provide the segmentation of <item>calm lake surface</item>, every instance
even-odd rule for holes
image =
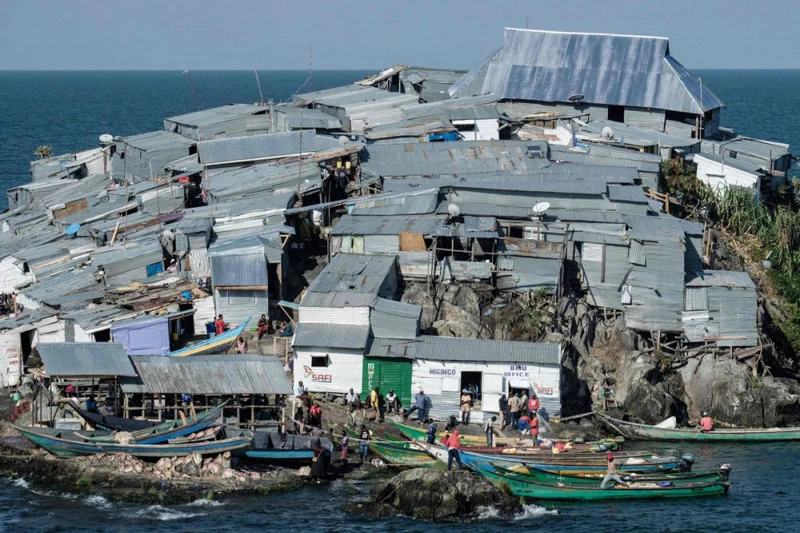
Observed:
[[[100,134],[128,135],[162,128],[162,118],[195,110],[187,78],[179,71],[136,72],[0,72],[0,210],[6,207],[5,189],[29,181],[29,161],[37,144],[51,144],[56,154],[94,147]],[[28,487],[24,479],[0,480],[0,530],[65,532],[80,531],[195,532],[203,528],[222,532],[291,530],[368,532],[375,531],[445,531],[455,526],[426,524],[402,519],[379,521],[353,518],[337,510],[340,503],[370,490],[371,483],[342,481],[275,497],[233,497],[218,501],[171,507],[113,504],[98,496],[57,494],[40,487]],[[677,449],[697,455],[696,469],[715,468],[722,463],[733,464],[733,486],[728,497],[657,502],[531,505],[514,521],[493,520],[488,510],[482,523],[457,527],[471,531],[525,530],[575,532],[598,531],[791,531],[800,529],[798,444],[767,445],[681,446]],[[790,143],[795,154],[800,154],[800,71],[794,70],[696,71],[728,107],[723,113],[723,124],[749,136]],[[226,72],[196,71],[192,73],[201,107],[209,107],[226,103],[257,101],[258,95],[253,72]],[[260,71],[264,99],[288,100],[308,76],[300,71]],[[314,90],[350,83],[372,71],[316,71],[310,86]],[[664,446],[648,446],[649,451],[664,452]]]

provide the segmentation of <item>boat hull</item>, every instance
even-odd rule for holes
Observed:
[[[667,487],[639,488],[635,486],[628,488],[620,486],[606,489],[595,487],[561,486],[560,485],[529,481],[513,475],[507,475],[489,468],[483,468],[480,473],[495,483],[506,483],[513,495],[533,499],[595,501],[620,500],[661,499],[717,496],[726,494],[729,487],[728,482],[701,483],[690,485]]]
[[[796,441],[800,440],[800,428],[745,429],[723,429],[707,432],[691,429],[668,429],[640,424],[636,424],[602,416],[602,417],[610,427],[620,432],[627,438],[643,440],[666,441],[728,442],[765,442]]]
[[[244,330],[250,321],[250,317],[240,325],[234,329],[197,344],[172,352],[166,355],[173,357],[181,357],[197,355],[226,354]]]
[[[629,475],[620,476],[628,483],[647,483],[670,482],[677,486],[689,484],[696,484],[720,482],[728,481],[728,473],[723,471],[711,471],[707,472],[687,473],[668,473]],[[566,486],[600,487],[605,473],[601,472],[596,474],[570,475],[556,473],[532,467],[527,467],[524,473],[516,470],[513,472],[524,479],[529,477],[532,482],[555,484],[560,483]],[[500,469],[495,466],[496,471]]]

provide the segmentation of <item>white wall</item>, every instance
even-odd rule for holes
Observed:
[[[700,155],[694,155],[694,161],[697,166],[697,178],[721,193],[733,186],[738,186],[753,189],[760,198],[760,177],[756,174],[737,169],[705,158]]]
[[[294,386],[296,387],[299,381],[303,381],[305,387],[311,392],[318,392],[347,393],[351,387],[357,392],[361,391],[363,367],[363,354],[359,351],[338,350],[334,352],[317,349],[295,349],[294,370]],[[328,356],[328,367],[311,367],[311,357],[324,357]]]
[[[499,140],[499,125],[497,120],[493,119],[484,119],[476,121],[468,120],[453,120],[452,122],[454,126],[463,125],[475,125],[475,131],[459,131],[459,134],[463,136],[465,140]]]
[[[481,410],[472,410],[471,422],[482,422],[485,412],[489,415],[497,413],[499,397],[502,392],[508,392],[511,380],[529,382],[536,390],[542,404],[551,416],[557,413],[560,406],[560,365],[519,364],[446,362],[426,360],[416,360],[412,366],[412,393],[416,393],[421,386],[431,398],[432,402],[431,418],[443,420],[452,415],[458,415],[458,399],[461,389],[461,372],[482,372],[482,397]]]
[[[17,288],[27,285],[33,281],[33,275],[23,273],[22,268],[17,264],[12,256],[8,256],[0,262],[0,292],[8,293],[13,291]]]
[[[21,341],[19,332],[16,329],[0,331],[0,385],[5,386],[17,386],[22,370]]]
[[[299,322],[306,323],[334,324],[351,325],[369,325],[370,307],[352,307],[338,308],[316,307],[307,307],[301,305],[299,311]]]

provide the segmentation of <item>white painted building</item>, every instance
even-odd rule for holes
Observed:
[[[694,154],[693,160],[697,167],[697,176],[699,180],[708,185],[721,195],[731,187],[742,187],[753,191],[757,198],[760,198],[761,180],[761,175],[758,171],[756,166],[730,158],[724,159],[716,154]]]

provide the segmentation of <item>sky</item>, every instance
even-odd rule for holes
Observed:
[[[469,68],[502,44],[504,27],[527,27],[536,29],[669,36],[671,54],[689,68],[800,68],[800,0],[666,0],[613,1],[536,0],[284,0],[280,1],[256,0],[0,0],[0,70],[151,70],[192,68],[198,70],[291,69],[306,70],[309,63],[309,46],[313,46],[314,69],[379,69],[397,63],[439,67]]]

